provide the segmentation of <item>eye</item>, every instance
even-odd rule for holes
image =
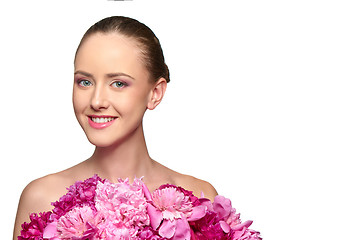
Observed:
[[[127,86],[127,84],[121,81],[116,81],[114,82],[110,85],[116,88],[122,88],[126,86]]]
[[[78,82],[78,86],[79,85],[83,87],[87,87],[92,85],[91,81],[82,79],[83,80],[79,80]]]

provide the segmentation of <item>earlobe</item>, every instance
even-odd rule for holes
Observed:
[[[155,109],[155,108],[161,101],[165,93],[167,87],[167,83],[166,79],[162,78],[160,78],[156,83],[153,88],[151,93],[150,98],[147,105],[147,108],[151,110]]]

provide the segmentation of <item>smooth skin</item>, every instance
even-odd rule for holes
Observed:
[[[75,68],[73,94],[73,104],[76,117],[88,139],[96,147],[93,155],[88,159],[66,170],[37,179],[28,184],[21,195],[14,230],[14,240],[20,235],[21,225],[24,221],[29,221],[29,213],[49,211],[53,208],[50,203],[56,201],[67,192],[66,188],[74,183],[91,177],[96,174],[113,182],[117,182],[118,177],[124,179],[144,176],[144,182],[152,192],[161,185],[167,183],[176,185],[192,191],[196,196],[200,197],[202,193],[212,201],[217,194],[216,190],[209,183],[190,176],[178,173],[158,163],[149,156],[145,142],[142,123],[144,114],[147,109],[152,110],[160,103],[166,91],[167,83],[163,77],[155,81],[150,81],[150,75],[142,60],[141,51],[135,40],[116,33],[95,33],[85,40],[79,50],[75,60]],[[91,127],[89,123],[89,116],[110,116],[115,118],[114,122],[106,128],[98,129]]]

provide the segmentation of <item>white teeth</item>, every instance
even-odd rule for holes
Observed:
[[[96,123],[104,123],[109,122],[114,120],[116,118],[111,117],[105,118],[99,118],[91,117],[91,120]]]

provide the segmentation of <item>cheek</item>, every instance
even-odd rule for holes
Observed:
[[[112,101],[112,105],[115,109],[118,112],[122,115],[130,115],[138,110],[137,109],[137,108],[139,104],[137,103],[137,99],[133,99],[128,97],[123,97],[121,98],[117,98]]]
[[[113,106],[120,112],[123,114],[130,115],[143,115],[146,109],[147,105],[147,101],[148,97],[142,93],[138,91],[130,92],[129,90],[128,94],[126,94],[116,98],[116,101],[113,102]]]
[[[73,99],[72,97],[74,112],[75,110],[75,114],[79,113],[84,106],[85,105],[84,98],[80,96],[82,95],[76,90],[73,90]]]

